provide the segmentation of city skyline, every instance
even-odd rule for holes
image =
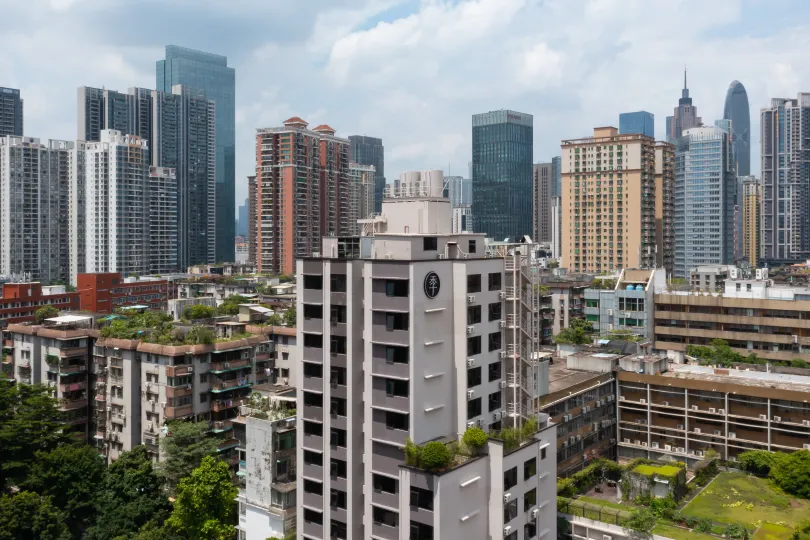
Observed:
[[[254,168],[253,133],[258,126],[276,125],[293,115],[340,126],[339,136],[365,134],[383,139],[390,178],[405,170],[448,167],[447,174],[464,174],[471,155],[470,113],[501,108],[525,111],[536,116],[534,162],[545,161],[558,153],[559,140],[588,135],[594,125],[615,124],[619,112],[643,109],[659,116],[656,139],[663,139],[664,122],[681,90],[683,62],[689,65],[690,94],[704,119],[721,118],[724,95],[730,80],[740,80],[747,89],[752,112],[752,174],[759,175],[759,108],[767,106],[771,97],[791,97],[810,87],[810,69],[801,62],[801,44],[808,40],[800,15],[810,7],[787,1],[776,2],[784,9],[767,9],[756,2],[691,3],[687,6],[661,6],[655,16],[673,23],[660,28],[652,23],[651,14],[635,13],[628,19],[620,5],[608,10],[584,1],[569,8],[520,0],[464,2],[454,4],[343,1],[339,9],[330,10],[326,2],[313,1],[303,10],[246,2],[229,11],[215,6],[195,11],[195,25],[178,24],[186,12],[168,5],[156,25],[142,25],[141,32],[110,30],[111,13],[90,2],[52,2],[53,7],[34,11],[30,5],[10,5],[8,21],[17,20],[13,36],[10,25],[0,23],[0,36],[9,46],[4,62],[5,87],[20,88],[26,103],[26,133],[45,139],[73,139],[75,131],[75,89],[84,85],[123,89],[133,86],[154,87],[154,63],[169,42],[226,56],[237,73],[236,116],[236,202],[247,197],[247,177]],[[452,24],[458,39],[439,41],[437,50],[420,37],[408,51],[399,50],[401,39],[417,28],[427,35]],[[66,38],[60,23],[80,30],[70,33],[76,58],[32,56],[30,52]],[[137,3],[123,3],[115,15],[143,23],[147,14]],[[653,49],[657,60],[648,70],[627,75],[630,67],[646,60]],[[274,63],[300,84],[282,84],[274,74]],[[474,85],[462,84],[483,69],[495,75]],[[429,142],[420,135],[427,125],[436,132]],[[538,33],[536,19],[549,23]],[[573,10],[583,13],[576,21],[569,16]],[[607,24],[617,31],[601,32]]]

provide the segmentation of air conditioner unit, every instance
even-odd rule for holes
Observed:
[[[659,443],[657,442],[652,442],[651,445],[652,448],[657,449],[659,448]]]
[[[188,373],[193,373],[193,366],[188,366]]]
[[[476,301],[476,297],[473,295],[468,295],[467,299],[470,304],[474,303]]]
[[[229,362],[225,362],[224,365],[224,366],[226,369],[229,368]]]
[[[500,412],[494,412],[493,415],[493,421],[498,421],[501,419],[502,415],[502,413]]]
[[[722,431],[720,430],[714,430],[714,435],[722,435]]]
[[[446,258],[445,254],[441,253],[440,252],[437,256],[438,259],[444,259]]]
[[[716,413],[716,409],[714,408],[709,408],[709,412],[712,413]]]
[[[725,414],[725,410],[723,409],[718,409],[718,413],[721,414]]]
[[[668,444],[665,444],[664,446],[664,450],[666,451],[670,451],[672,450],[672,446]]]
[[[506,299],[506,293],[505,291],[501,291],[499,294],[499,298],[503,300],[504,299]]]
[[[736,433],[734,432],[729,432],[728,434],[728,438],[731,439],[737,438],[736,437]]]
[[[608,309],[608,314],[609,316],[613,316],[614,312],[613,314],[614,310],[612,309]]]
[[[700,450],[698,450],[697,452],[696,450],[696,455],[700,457],[704,456],[704,451]]]
[[[500,358],[502,358],[502,359],[507,357],[507,352],[502,350],[501,352],[500,350]]]
[[[474,421],[471,421],[467,422],[467,427],[470,428],[475,427],[475,425],[476,425]]]
[[[164,408],[165,408],[167,404],[164,400],[164,402],[161,402],[161,407]]]
[[[563,442],[563,446],[564,448],[568,448],[569,444],[569,443],[567,440]]]
[[[781,422],[782,420],[780,416],[774,416],[773,419],[776,422]]]
[[[628,444],[630,444],[630,439],[628,438],[624,438],[623,441],[623,443]]]
[[[572,415],[564,415],[563,420],[565,422],[567,422],[571,420],[572,419]]]
[[[803,422],[802,422],[804,426],[810,427],[810,420],[803,420]]]
[[[625,396],[621,395],[620,397],[619,395],[619,400],[622,401],[624,401],[625,400]]]
[[[689,450],[688,453],[690,455],[695,455],[695,451],[693,450]]]
[[[468,399],[470,399],[474,396],[474,392],[473,390],[469,390],[468,389],[467,394]]]
[[[467,333],[468,335],[472,335],[474,332],[474,327],[472,326],[467,326]]]
[[[699,428],[694,428],[694,433],[699,434],[701,434],[701,429]]]
[[[585,405],[582,409],[582,414],[590,412],[590,407],[586,406]]]
[[[539,509],[533,509],[531,512],[532,519],[533,518],[537,518],[539,513]]]
[[[694,411],[698,411],[699,409],[697,405],[692,405],[691,408]]]
[[[507,381],[500,381],[500,388],[506,388],[507,386]]]
[[[596,422],[592,424],[592,430],[594,431],[598,431],[600,428],[600,424],[597,422]]]
[[[511,493],[508,492],[504,494],[504,502],[509,502],[509,501],[511,498]]]
[[[640,400],[639,398],[639,402],[642,404],[646,404],[646,399],[641,398]]]
[[[634,444],[638,446],[639,444],[640,446],[641,442],[640,440],[636,440],[635,439]]]
[[[614,396],[613,395],[609,395],[608,397],[608,401],[611,402],[614,400]]]
[[[506,326],[506,321],[502,320],[500,322],[499,320],[499,325],[501,328],[505,328]]]
[[[669,402],[668,401],[664,401],[663,400],[662,405],[667,406],[669,406]]]
[[[676,428],[679,430],[683,430],[684,429],[684,425],[682,424],[677,424]]]
[[[508,526],[505,526],[503,530],[504,536],[504,537],[509,536],[512,527],[507,525]]]
[[[475,364],[475,360],[472,358],[468,358],[467,361],[467,366],[469,367],[473,367]]]
[[[759,417],[760,420],[767,420],[767,415],[763,414],[760,414]]]
[[[602,540],[613,540],[611,535],[603,535]]]
[[[644,447],[647,447],[648,445],[649,444],[645,441],[642,441],[641,445]]]

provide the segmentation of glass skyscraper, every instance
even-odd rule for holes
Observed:
[[[374,212],[379,214],[381,211],[382,200],[386,182],[384,171],[384,148],[382,140],[378,138],[366,136],[353,135],[348,137],[350,144],[350,159],[354,162],[363,165],[370,165],[375,167],[374,208]]]
[[[156,89],[168,94],[172,93],[173,86],[182,85],[193,91],[202,91],[206,99],[215,101],[216,113],[216,234],[215,246],[216,261],[233,261],[235,257],[235,124],[235,70],[227,66],[227,57],[168,44],[166,48],[166,58],[156,62]]]
[[[674,273],[676,277],[687,278],[691,269],[700,265],[713,264],[732,264],[734,260],[733,252],[735,227],[734,212],[737,184],[732,162],[732,154],[729,134],[720,127],[696,127],[684,131],[682,136],[675,140],[675,174],[674,207],[675,250]]]
[[[556,156],[551,159],[552,174],[551,195],[552,198],[557,197],[561,197],[561,193],[562,173],[561,156]]]
[[[23,136],[23,101],[21,98],[19,89],[0,87],[0,137],[7,135]]]
[[[533,115],[507,110],[502,110],[472,115],[472,155],[473,214],[475,218],[475,230],[497,240],[516,239],[532,234],[532,177],[533,155]]]
[[[654,114],[644,111],[636,111],[638,112],[621,113],[619,117],[619,134],[641,134],[650,137],[655,137],[654,130]]]
[[[745,89],[741,82],[734,80],[727,91],[724,107],[724,120],[729,120],[731,132],[735,164],[738,176],[750,176],[750,114],[748,98]]]

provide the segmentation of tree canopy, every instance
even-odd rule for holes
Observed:
[[[553,338],[555,343],[577,345],[587,344],[592,342],[592,336],[595,332],[592,323],[584,319],[575,318],[571,320],[569,327],[564,329]]]
[[[170,529],[181,536],[193,540],[229,540],[234,536],[235,510],[234,500],[239,490],[232,484],[230,469],[226,463],[211,456],[206,456],[190,476],[182,479],[179,484],[173,511],[167,522]]]
[[[168,424],[168,434],[160,439],[160,446],[165,458],[159,465],[159,473],[166,481],[170,490],[178,485],[181,479],[187,476],[200,465],[204,457],[215,454],[217,449],[215,439],[207,436],[208,426],[207,422],[195,422],[175,421]]]
[[[216,314],[216,308],[210,306],[199,304],[187,306],[183,312],[183,317],[188,320],[210,319]]]
[[[34,316],[36,324],[42,324],[46,319],[58,316],[59,312],[57,308],[50,305],[46,305],[36,310]]]
[[[756,364],[764,364],[768,362],[764,359],[760,359],[753,353],[746,357],[732,349],[726,341],[721,339],[713,339],[708,346],[693,345],[689,345],[686,352],[688,356],[696,357],[702,365],[715,365],[725,367],[731,367],[735,364],[741,363]]]
[[[49,498],[35,493],[23,491],[13,495],[6,495],[0,496],[0,540],[71,540],[71,535],[64,520],[64,516],[51,502]]]
[[[217,309],[217,313],[220,315],[237,315],[239,312],[239,305],[250,303],[250,301],[246,296],[235,294],[226,298],[223,302]]]
[[[288,308],[284,315],[284,321],[285,325],[291,327],[295,327],[297,323],[297,319],[296,306],[291,306],[293,307]]]

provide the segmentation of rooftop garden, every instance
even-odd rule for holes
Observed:
[[[719,339],[713,339],[708,346],[690,345],[687,347],[686,354],[693,357],[697,358],[700,365],[713,365],[723,367],[733,367],[738,364],[766,365],[764,364],[780,365],[789,367],[810,369],[810,363],[798,358],[788,362],[774,361],[760,358],[754,353],[745,356],[733,350],[725,340]]]
[[[136,340],[161,345],[173,346],[210,344],[247,338],[251,334],[235,334],[229,338],[218,338],[211,328],[204,326],[194,326],[189,329],[180,328],[172,324],[172,317],[166,313],[153,311],[147,311],[142,313],[122,315],[110,322],[100,330],[101,337],[106,338],[130,340]]]
[[[633,468],[631,472],[647,476],[655,476],[657,475],[670,478],[678,476],[683,469],[682,467],[662,464],[640,464]]]

